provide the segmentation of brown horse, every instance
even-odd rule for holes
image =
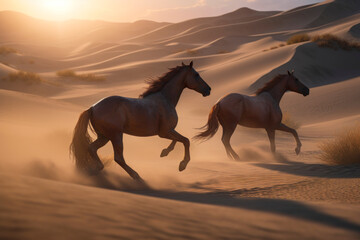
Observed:
[[[74,155],[77,167],[88,171],[94,173],[101,171],[104,167],[97,154],[97,150],[103,146],[109,141],[112,143],[114,152],[114,160],[133,178],[137,180],[142,180],[137,172],[127,165],[123,156],[123,133],[138,136],[149,136],[158,135],[162,138],[172,139],[172,143],[162,151],[161,157],[167,156],[173,149],[177,141],[183,143],[185,150],[185,155],[179,166],[179,171],[184,170],[190,160],[189,148],[190,144],[189,139],[178,133],[175,129],[178,119],[177,113],[175,108],[177,104],[183,89],[187,87],[200,93],[204,96],[210,95],[211,87],[204,81],[193,67],[193,61],[188,65],[184,65],[173,68],[167,73],[155,80],[150,80],[148,89],[138,98],[127,98],[119,96],[111,96],[103,99],[92,106],[81,114],[75,128],[70,150]],[[88,130],[89,120],[98,138],[93,143],[88,133]]]
[[[238,124],[244,126],[254,128],[265,128],[269,138],[272,152],[275,152],[275,130],[285,131],[291,133],[294,137],[297,143],[295,150],[296,154],[299,154],[301,146],[300,140],[296,131],[282,123],[282,113],[279,104],[282,97],[286,91],[293,91],[304,95],[305,96],[309,95],[309,88],[299,81],[293,74],[288,71],[288,74],[280,75],[276,76],[263,87],[256,91],[256,96],[248,96],[235,93],[232,93],[220,99],[212,108],[209,115],[207,124],[203,127],[205,130],[194,137],[196,139],[209,139],[214,136],[219,126],[219,121],[223,128],[222,141],[226,149],[228,156],[238,160],[239,157],[230,145],[230,139],[235,129]]]

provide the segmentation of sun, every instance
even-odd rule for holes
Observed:
[[[47,11],[47,15],[48,14],[52,16],[52,18],[60,20],[68,18],[73,9],[73,1],[69,0],[43,0],[42,3],[42,5],[45,11]]]

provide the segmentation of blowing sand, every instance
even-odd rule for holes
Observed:
[[[359,41],[356,31],[360,22],[360,7],[357,1],[328,1],[283,12],[259,12],[248,9],[241,9],[232,13],[212,18],[194,19],[177,24],[142,21],[128,24],[81,22],[63,22],[63,33],[54,31],[54,23],[31,18],[15,12],[0,12],[0,45],[14,48],[18,52],[0,55],[0,208],[0,239],[6,239],[360,239],[360,166],[334,166],[320,160],[319,144],[360,121],[360,101],[358,92],[360,81],[360,55],[358,50],[345,51],[319,47],[310,42],[281,46],[293,34],[306,32],[312,35],[331,33],[352,41]],[[85,176],[76,171],[68,152],[73,130],[80,113],[102,98],[112,95],[136,97],[144,91],[146,79],[161,75],[169,68],[192,61],[203,78],[212,88],[211,96],[204,98],[194,91],[184,90],[177,107],[179,122],[176,130],[190,139],[206,121],[210,108],[222,96],[231,92],[249,94],[276,75],[294,69],[295,75],[311,89],[308,97],[293,93],[286,93],[281,103],[282,109],[301,125],[298,132],[303,145],[300,155],[295,154],[295,141],[291,135],[280,133],[276,135],[277,154],[271,154],[266,132],[262,129],[257,130],[238,127],[230,141],[240,157],[240,161],[228,159],[221,141],[221,130],[207,142],[191,142],[191,160],[185,172],[178,172],[178,165],[183,157],[183,146],[179,143],[167,158],[160,158],[160,153],[170,142],[157,136],[142,138],[124,135],[125,159],[146,181],[145,185],[135,183],[112,159],[112,149],[109,144],[99,151],[106,169],[97,176]],[[93,74],[105,77],[106,81],[96,82],[58,77],[56,71],[70,69],[79,74]],[[38,83],[6,80],[7,75],[20,70],[38,73],[42,80]]]

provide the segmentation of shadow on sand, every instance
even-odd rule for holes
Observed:
[[[95,176],[77,176],[80,178],[68,179],[68,182],[84,185],[88,185],[107,189],[121,191],[151,197],[180,201],[221,206],[239,208],[257,211],[272,213],[314,222],[330,226],[358,232],[360,233],[360,225],[351,222],[345,219],[322,212],[313,207],[303,203],[291,200],[258,198],[241,198],[241,191],[234,197],[231,191],[224,192],[197,193],[184,191],[160,190],[153,189],[146,184],[140,183],[133,180],[127,176],[121,176],[116,173],[109,171],[104,171]],[[349,167],[330,166],[318,164],[308,164],[286,161],[281,164],[264,164],[256,163],[258,166],[278,171],[282,171],[299,175],[327,177],[360,177],[360,171],[358,168],[356,171]],[[41,178],[54,179],[54,176],[36,176]],[[40,170],[44,170],[42,167]]]
[[[337,165],[315,164],[307,164],[307,163],[291,161],[286,158],[280,154],[276,154],[275,158],[277,159],[278,164],[260,163],[254,163],[254,165],[263,168],[275,171],[283,172],[289,174],[312,177],[327,178],[360,178],[360,164],[346,165]]]
[[[351,222],[345,219],[322,212],[313,207],[296,201],[277,199],[255,198],[236,198],[224,193],[198,193],[182,192],[160,191],[154,191],[150,190],[148,191],[129,191],[132,193],[148,196],[167,199],[196,203],[215,205],[230,207],[241,208],[249,210],[259,211],[283,215],[288,217],[301,219],[318,223],[333,227],[335,227],[353,231],[360,233],[360,225]]]
[[[146,196],[173,200],[196,203],[222,206],[229,207],[241,208],[250,210],[267,212],[305,220],[315,222],[333,227],[354,231],[360,233],[360,225],[351,222],[345,219],[322,212],[311,206],[297,201],[280,199],[254,198],[241,198],[241,193],[233,195],[231,191],[227,192],[196,193],[183,191],[161,190],[152,189],[147,184],[143,185],[128,178],[125,181],[124,177],[118,176],[114,173],[105,173],[93,177],[94,184],[99,187],[116,190],[127,191],[125,192]],[[255,163],[255,165],[277,171],[281,171],[298,175],[307,176],[342,178],[353,178],[360,177],[360,169],[347,166],[333,166],[318,164],[308,164],[288,161],[285,157],[279,156],[281,159],[275,164],[267,164]],[[119,185],[117,184],[123,182]]]

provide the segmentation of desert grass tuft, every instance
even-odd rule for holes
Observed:
[[[76,78],[82,81],[94,82],[98,82],[105,81],[106,79],[105,77],[96,75],[91,73],[87,74],[80,74],[76,75]]]
[[[349,164],[360,164],[360,124],[358,124],[352,128],[345,131],[332,140],[328,140],[324,142],[319,146],[322,151],[320,157],[323,161],[328,162],[332,164],[344,165]]]
[[[61,70],[56,72],[56,75],[60,77],[75,77],[76,75],[76,74],[73,70],[67,69],[65,70]]]
[[[102,76],[98,76],[94,74],[90,73],[84,74],[77,74],[75,71],[67,69],[68,70],[61,70],[56,72],[56,75],[60,77],[68,78],[72,78],[77,80],[91,82],[98,82],[105,81],[106,79],[106,78]]]
[[[360,50],[360,43],[358,42],[352,42],[342,38],[336,36],[331,34],[321,34],[323,35],[319,35],[313,36],[311,40],[316,43],[319,47],[324,47],[333,49],[338,50],[336,49],[348,50],[357,49],[355,50]]]
[[[44,81],[38,74],[32,72],[18,71],[19,72],[10,73],[5,77],[2,78],[2,80],[14,82],[24,82],[30,84],[36,84],[40,83]]]
[[[300,34],[297,34],[292,36],[288,39],[286,43],[288,44],[286,45],[297,44],[295,43],[305,42],[310,40],[310,36],[308,34],[304,33]]]
[[[0,55],[6,55],[12,53],[17,53],[19,52],[15,49],[10,47],[3,46],[0,46]]]

